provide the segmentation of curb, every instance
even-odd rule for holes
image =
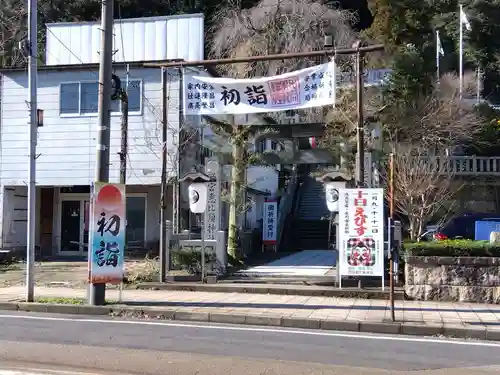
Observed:
[[[442,336],[466,339],[473,339],[495,341],[500,341],[500,330],[490,330],[486,327],[465,327],[454,325],[432,325],[412,323],[390,322],[375,322],[341,321],[287,317],[277,317],[262,315],[198,312],[178,311],[155,307],[139,307],[112,305],[108,306],[98,306],[18,302],[0,302],[0,310],[47,313],[85,315],[146,318],[151,319],[214,323],[268,326],[301,329],[314,329],[332,331],[345,331],[365,333],[390,334],[399,334],[419,336]]]
[[[317,287],[299,288],[291,286],[285,286],[255,285],[213,284],[179,283],[143,283],[136,285],[135,289],[142,290],[159,290],[180,291],[205,292],[263,294],[284,295],[312,296],[346,298],[375,299],[389,300],[389,291],[373,290],[363,290],[346,288],[341,289],[330,287]],[[395,300],[404,300],[405,297],[403,289],[395,292]]]

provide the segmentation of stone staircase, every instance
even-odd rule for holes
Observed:
[[[294,239],[293,243],[295,250],[324,250],[328,249],[328,229],[329,221],[321,219],[330,216],[326,204],[323,184],[308,176],[305,179],[300,189],[298,206],[295,219],[292,228]]]
[[[300,188],[300,198],[298,210],[298,218],[302,220],[321,220],[322,217],[327,217],[329,214],[325,199],[325,195],[323,183],[316,181],[314,178],[307,176]]]

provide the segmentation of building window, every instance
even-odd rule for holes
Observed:
[[[262,153],[266,151],[266,141],[268,141],[264,138],[265,139],[260,140],[258,146],[258,150],[256,151]]]
[[[126,231],[126,238],[128,249],[141,248],[145,247],[146,229],[146,196],[133,195],[131,196],[127,196],[126,203],[126,216],[127,220]]]
[[[128,88],[127,90],[129,102],[129,113],[141,113],[142,98],[141,81],[137,80],[130,80],[128,84]]]
[[[79,103],[80,85],[77,83],[72,83],[68,84],[61,84],[60,89],[60,114],[72,114],[79,113]]]
[[[98,87],[99,87],[97,82],[88,82],[84,83],[80,83],[80,114],[92,114],[97,113],[98,107]]]
[[[77,82],[73,83],[62,83],[60,86],[60,115],[96,115],[98,112],[98,96],[99,86],[98,82]],[[142,109],[142,82],[139,80],[129,80],[128,91],[129,113],[136,114],[140,114]],[[111,103],[111,109],[112,113],[121,113],[121,100],[113,100]]]

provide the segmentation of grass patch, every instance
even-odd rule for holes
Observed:
[[[89,304],[87,300],[83,298],[78,298],[58,297],[41,297],[36,299],[36,303],[55,304],[80,305],[84,305]],[[110,300],[105,302],[107,305],[116,304],[118,303],[118,301]]]
[[[87,303],[86,299],[80,298],[74,298],[54,297],[41,297],[36,299],[36,302],[40,303],[51,304],[62,304],[79,305],[83,305]]]
[[[445,241],[434,241],[426,242],[408,243],[404,244],[407,255],[412,256],[438,256],[461,257],[500,257],[500,246],[497,244],[491,244],[487,241],[457,240],[447,240]]]

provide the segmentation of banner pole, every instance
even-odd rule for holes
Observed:
[[[394,273],[393,250],[392,241],[389,235],[388,237],[389,251],[390,260],[389,258],[389,273],[390,303],[390,310],[391,320],[395,323],[395,313],[394,290]],[[389,224],[393,226],[394,212],[394,167],[395,169],[394,160],[394,152],[392,152],[389,159],[390,167],[389,189],[390,193],[389,206],[390,213]],[[389,228],[390,232],[392,235],[392,228]]]

